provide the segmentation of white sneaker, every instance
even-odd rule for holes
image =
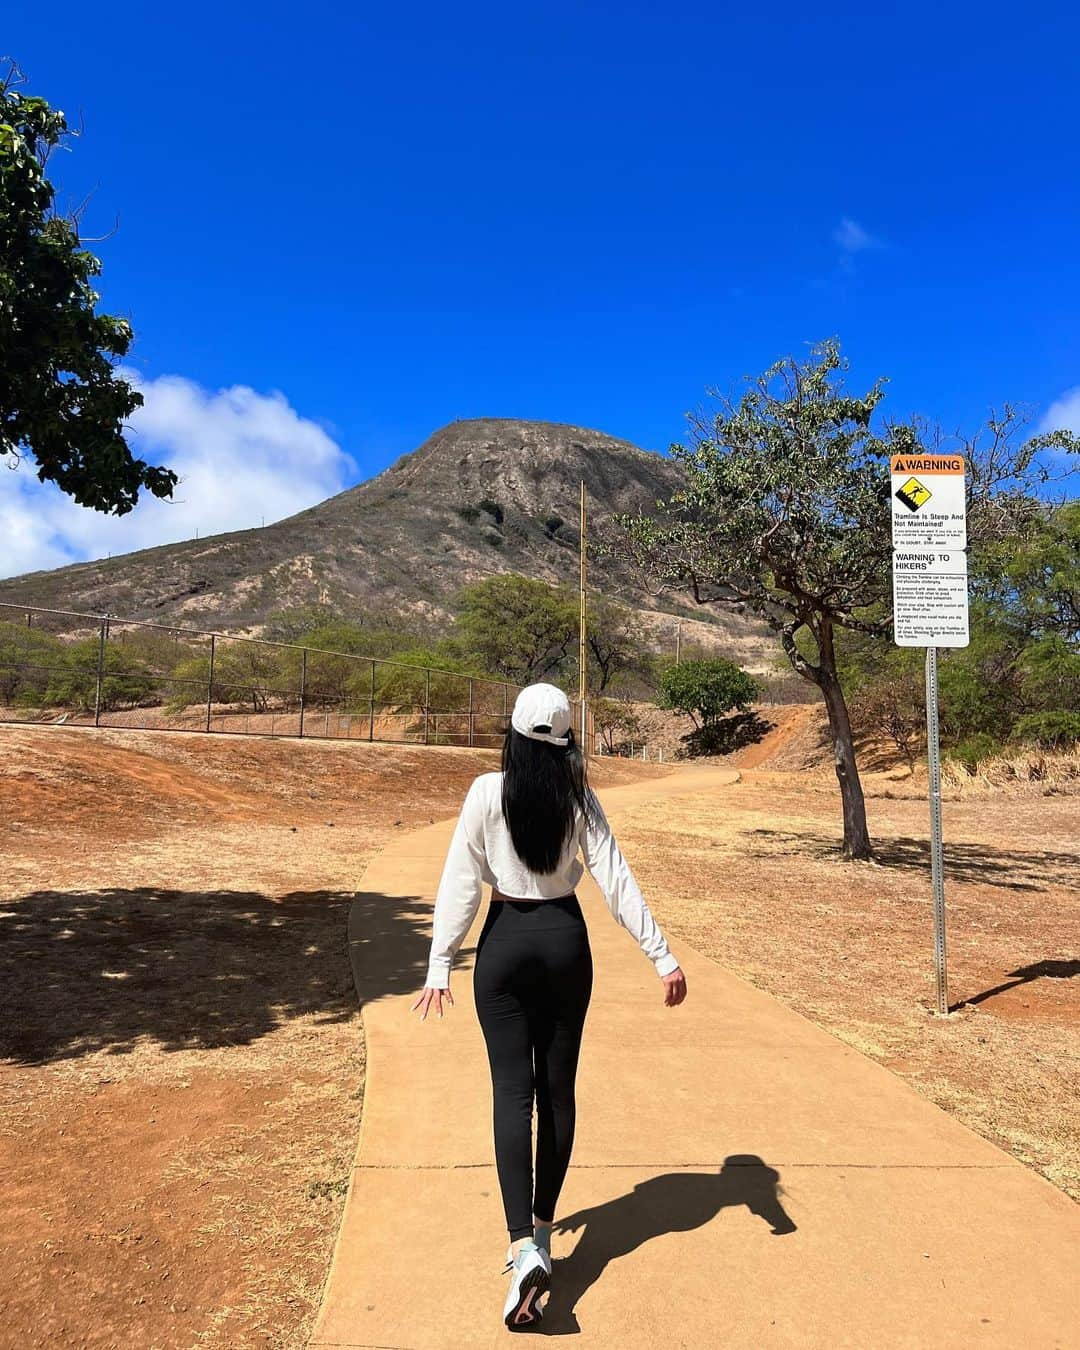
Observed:
[[[507,1274],[514,1265],[514,1261],[512,1243],[507,1248],[504,1264],[501,1273]],[[550,1249],[542,1244],[537,1244],[537,1248],[543,1253],[549,1274],[550,1275],[552,1267],[551,1264]]]
[[[519,1329],[535,1325],[544,1314],[540,1299],[550,1289],[551,1266],[550,1257],[546,1249],[531,1244],[520,1249],[516,1263],[512,1259],[512,1246],[507,1250],[508,1263],[506,1269],[512,1271],[510,1286],[504,1303],[503,1314],[504,1323],[510,1329]]]

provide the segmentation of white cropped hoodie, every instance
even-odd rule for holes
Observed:
[[[531,872],[516,852],[501,811],[502,772],[480,774],[469,787],[448,851],[436,896],[426,987],[447,989],[452,961],[480,906],[483,882],[498,889],[501,894],[520,899],[550,899],[573,893],[584,872],[579,851],[589,872],[598,885],[614,918],[633,935],[661,978],[679,967],[667,944],[614,837],[597,797],[591,796],[597,819],[590,824],[577,808],[575,827],[552,874]]]

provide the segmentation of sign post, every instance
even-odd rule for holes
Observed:
[[[590,749],[589,744],[587,710],[587,595],[586,586],[587,564],[586,521],[586,501],[585,482],[581,479],[580,500],[580,573],[579,596],[579,690],[580,712],[580,744],[583,755],[588,759]]]
[[[962,455],[894,455],[891,462],[894,640],[898,646],[925,647],[926,704],[931,838],[931,877],[934,909],[936,1009],[939,1016],[949,1015],[941,803],[937,648],[968,646],[965,465]]]

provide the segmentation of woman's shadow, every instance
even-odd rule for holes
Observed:
[[[769,1224],[773,1235],[793,1234],[797,1228],[782,1206],[778,1172],[752,1153],[727,1156],[718,1173],[676,1172],[649,1178],[622,1197],[556,1220],[553,1231],[566,1234],[584,1230],[571,1255],[555,1262],[550,1298],[539,1330],[547,1334],[566,1334],[580,1331],[574,1312],[578,1300],[603,1273],[609,1263],[632,1252],[656,1236],[671,1232],[689,1231],[703,1226],[725,1208],[743,1206]]]

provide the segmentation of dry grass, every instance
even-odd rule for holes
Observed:
[[[946,758],[942,766],[942,781],[958,791],[962,796],[987,794],[1004,787],[1009,788],[1028,784],[1042,795],[1080,793],[1080,752],[1053,752],[1029,749],[987,758],[980,761],[973,773],[955,760]]]
[[[925,787],[873,777],[868,780],[869,817],[880,860],[878,864],[845,864],[838,855],[839,806],[835,786],[827,776],[748,770],[718,811],[715,795],[681,799],[627,813],[617,823],[659,920],[675,942],[679,937],[908,1079],[917,1089],[1080,1199],[1080,1037],[1080,966],[1077,876],[1080,828],[1074,799],[1022,789],[946,802],[945,828],[951,1000],[958,1011],[947,1020],[934,1019],[932,928]]]
[[[214,736],[7,726],[0,729],[0,806],[8,823],[0,898],[0,1162],[5,1180],[0,1206],[0,1346],[22,1349],[62,1346],[226,1350],[257,1346],[296,1350],[306,1344],[331,1256],[360,1123],[365,1067],[363,1032],[345,949],[345,919],[369,858],[399,831],[456,813],[471,777],[496,765],[491,752],[263,740]],[[596,769],[599,782],[658,775],[656,767],[611,761]],[[415,970],[393,972],[399,984],[422,983],[428,935],[417,931]]]

